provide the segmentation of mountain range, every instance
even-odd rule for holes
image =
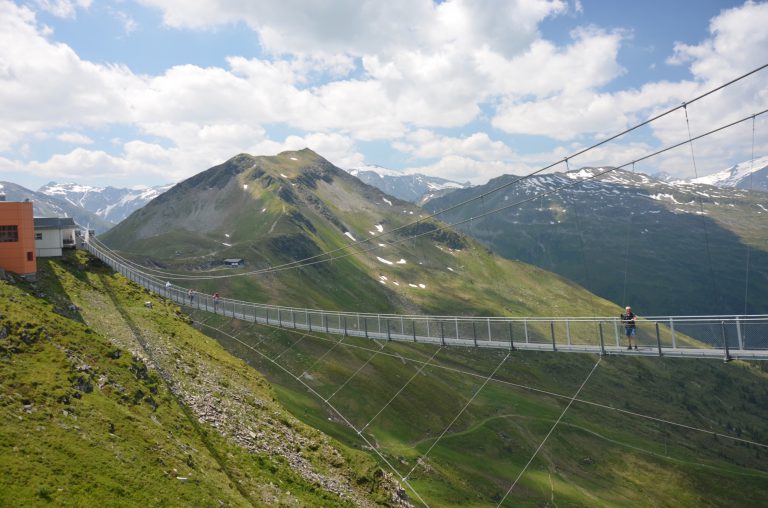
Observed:
[[[172,184],[136,189],[118,188],[110,186],[104,187],[96,187],[71,183],[62,183],[50,182],[38,190],[39,193],[54,197],[87,210],[100,217],[105,221],[116,224],[128,217],[131,213],[170,188]]]
[[[470,187],[469,183],[460,183],[446,179],[417,173],[411,174],[406,174],[378,166],[371,165],[348,170],[351,174],[367,184],[375,187],[386,193],[402,200],[420,204],[438,195],[457,189]]]
[[[42,193],[33,191],[13,183],[2,181],[0,185],[0,194],[5,194],[7,201],[23,201],[30,200],[33,204],[33,212],[35,217],[71,217],[83,227],[88,227],[99,233],[107,230],[114,225],[101,217],[77,204]]]
[[[611,171],[596,180],[594,176],[611,168],[584,168],[566,173],[551,173],[523,179],[508,175],[497,178],[482,186],[457,191],[427,203],[425,208],[431,211],[448,210],[439,217],[449,223],[461,223],[458,227],[504,257],[522,260],[562,275],[614,302],[628,304],[646,315],[758,314],[768,312],[768,193],[742,189],[744,177],[727,181],[739,185],[734,188],[691,182],[669,182],[622,170]],[[450,210],[455,204],[477,198],[465,206]],[[724,186],[726,178],[716,180]]]

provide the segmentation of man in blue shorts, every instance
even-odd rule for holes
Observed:
[[[625,331],[629,344],[627,349],[631,350],[632,348],[633,337],[634,339],[634,349],[637,350],[636,329],[636,315],[632,311],[630,306],[625,307],[625,313],[621,315],[621,320],[625,327]]]

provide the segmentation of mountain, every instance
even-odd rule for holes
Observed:
[[[50,182],[38,190],[38,192],[66,201],[73,205],[83,208],[112,223],[118,223],[127,217],[134,211],[170,188],[172,184],[137,189],[117,188],[109,186],[105,187],[95,187],[70,183],[62,183]]]
[[[8,201],[23,201],[28,200],[33,203],[33,212],[35,217],[71,217],[79,224],[84,227],[89,227],[98,233],[102,233],[112,227],[112,223],[76,204],[40,192],[36,192],[10,182],[0,182],[0,193],[5,194]]]
[[[632,305],[636,312],[647,315],[756,314],[768,312],[768,193],[682,182],[670,183],[622,170],[613,171],[596,180],[585,180],[603,169],[584,168],[576,171],[539,175],[514,183],[519,177],[502,176],[483,186],[458,191],[427,203],[427,210],[441,210],[504,185],[508,187],[465,206],[441,215],[441,219],[452,223],[479,216],[496,209],[502,210],[458,226],[504,257],[525,261],[567,277],[607,299]],[[559,188],[584,180],[582,184],[557,192]],[[699,199],[705,212],[701,216]]]
[[[365,183],[373,186],[388,194],[408,202],[417,203],[425,202],[438,194],[444,194],[456,189],[470,187],[469,183],[462,184],[451,180],[419,174],[404,174],[378,166],[365,166],[361,168],[347,170]]]
[[[258,157],[242,154],[181,182],[140,209],[101,238],[109,246],[153,266],[213,277],[198,283],[201,290],[288,305],[363,311],[457,312],[484,315],[547,313],[584,313],[595,305],[612,314],[617,307],[598,301],[591,295],[559,278],[526,265],[497,258],[475,242],[432,221],[415,222],[425,214],[422,209],[367,185],[308,149],[269,157]],[[221,263],[224,258],[245,258],[245,271],[266,270],[307,258],[322,261],[324,252],[334,252],[338,259],[298,268],[273,271],[246,277],[213,278],[222,274]],[[568,301],[559,295],[570,293]]]
[[[733,188],[768,191],[768,156],[740,163],[722,171],[706,176],[690,180],[691,183],[700,184],[711,185],[724,188]]]

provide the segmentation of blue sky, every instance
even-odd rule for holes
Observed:
[[[0,178],[35,189],[51,180],[128,187],[177,182],[242,152],[261,156],[308,146],[344,169],[376,164],[406,173],[415,171],[478,184],[504,173],[522,174],[546,165],[663,110],[768,62],[768,5],[764,2],[694,1],[452,0],[436,3],[429,0],[352,1],[180,0],[0,0],[0,107],[5,121],[0,126]],[[688,109],[694,134],[768,108],[768,70]],[[624,163],[686,137],[684,116],[676,115],[571,162],[572,166]],[[751,123],[695,145],[699,177],[750,158]],[[639,165],[641,172],[665,171],[681,177],[694,176],[689,151],[680,150]],[[757,156],[768,152],[768,127],[761,118],[757,123]]]

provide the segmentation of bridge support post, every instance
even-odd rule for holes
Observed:
[[[728,345],[727,334],[725,325],[725,321],[721,321],[721,330],[724,347],[725,353],[724,362],[730,362],[732,359],[729,353],[729,349]]]
[[[527,321],[528,320],[524,320],[523,322],[524,328],[525,344],[529,343],[529,335]]]
[[[412,319],[412,327],[413,341],[416,342],[416,336],[415,323],[415,319]]]
[[[281,309],[279,308],[277,309],[278,317],[278,324],[281,329],[283,326],[281,313]]]
[[[738,315],[737,317],[736,315],[735,320],[737,335],[739,349],[742,350],[744,349],[742,332],[740,319]]]
[[[477,347],[477,340],[476,325],[474,319],[472,322],[473,332],[473,334],[474,346]]]
[[[604,338],[603,331],[602,322],[599,322],[598,325],[599,332],[600,346],[600,355],[602,356],[606,355],[605,347],[604,342]]]
[[[385,320],[387,331],[387,340],[390,341],[391,341],[391,333],[390,320],[388,319]]]
[[[444,347],[445,343],[444,324],[443,322],[444,321],[440,321],[441,340],[441,343]]]
[[[661,344],[660,335],[659,323],[657,321],[655,324],[655,328],[657,341],[658,353],[659,357],[663,356],[662,355],[662,348]]]
[[[614,329],[614,333],[615,337],[616,347],[618,350],[620,347],[620,338],[619,327],[619,323],[617,319],[613,319]]]
[[[329,331],[328,321],[328,317],[327,314],[323,314],[323,321],[326,333],[330,332]]]
[[[368,333],[367,322],[367,318],[364,318],[363,324],[364,322],[364,327],[365,337],[368,338],[369,338]]]
[[[305,311],[305,316],[309,331],[312,332],[312,325],[310,316],[308,312],[309,311]]]
[[[268,325],[270,325],[269,310],[269,308],[267,307],[265,307],[266,323]]]
[[[513,331],[512,322],[510,321],[508,322],[509,334],[510,346],[510,350],[515,350],[513,338]]]
[[[492,335],[490,318],[487,318],[487,323],[488,337],[489,345],[492,340]]]
[[[555,337],[555,332],[554,321],[550,321],[551,336],[552,344],[553,351],[557,351]]]
[[[672,346],[673,349],[676,349],[676,337],[674,325],[674,321],[672,317],[670,317],[669,320],[669,324],[671,332]]]
[[[291,308],[291,313],[292,319],[293,329],[296,329],[297,328],[296,323],[295,311],[292,309]]]
[[[571,342],[570,325],[570,321],[566,320],[565,325],[566,329],[566,333],[567,343],[569,346],[573,343]]]
[[[347,329],[347,321],[346,316],[343,316],[343,326],[344,336],[345,338],[348,334]]]

